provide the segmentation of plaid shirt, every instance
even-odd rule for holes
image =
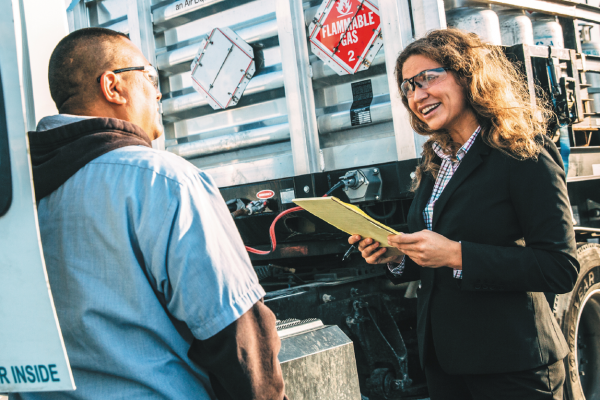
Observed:
[[[450,180],[458,168],[462,160],[474,142],[481,130],[479,126],[470,137],[457,152],[454,158],[450,155],[444,153],[443,148],[436,142],[433,143],[432,148],[436,154],[440,157],[442,161],[434,187],[430,198],[423,212],[423,216],[428,230],[432,230],[432,224],[434,207],[436,202],[439,198]],[[388,263],[388,267],[391,272],[396,275],[401,275],[404,269],[405,263],[405,258],[400,264],[392,263]],[[458,279],[462,279],[462,270],[454,270],[454,277]]]

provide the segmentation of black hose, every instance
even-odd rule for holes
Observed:
[[[383,215],[378,214],[372,210],[373,206],[369,206],[365,207],[365,210],[368,215],[376,219],[386,219],[392,217],[395,212],[396,212],[397,208],[397,204],[395,202],[393,203],[392,204],[392,209],[387,213]]]
[[[344,181],[340,181],[333,186],[331,188],[324,196],[324,197],[328,196],[334,191],[338,188],[344,185],[345,184]]]

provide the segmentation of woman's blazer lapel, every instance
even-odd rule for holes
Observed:
[[[435,204],[434,209],[432,225],[432,230],[435,231],[436,223],[439,219],[447,202],[454,192],[467,178],[483,161],[483,156],[488,155],[492,149],[484,143],[480,133],[471,147],[461,162],[458,168],[444,189],[441,195]]]

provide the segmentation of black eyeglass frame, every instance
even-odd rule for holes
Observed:
[[[412,92],[414,92],[416,86],[420,87],[418,88],[423,88],[423,87],[420,83],[416,82],[415,83],[415,78],[432,71],[436,72],[440,72],[445,71],[445,72],[450,71],[450,69],[445,67],[440,67],[438,68],[428,69],[421,72],[410,78],[403,80],[403,81],[400,85],[400,90],[402,94],[406,97],[408,97],[408,94],[404,91],[403,87],[405,83],[409,84]],[[428,87],[430,86],[425,86]]]
[[[110,72],[112,72],[116,74],[124,72],[133,71],[146,71],[151,72],[150,68],[152,68],[156,74],[156,75],[149,73],[151,83],[154,85],[157,90],[158,90],[158,72],[154,66],[139,66],[135,67],[130,67],[119,69],[117,69]],[[99,76],[97,77],[97,81],[99,84],[101,79],[104,74],[104,72]]]

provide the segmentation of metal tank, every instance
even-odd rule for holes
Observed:
[[[518,44],[534,45],[533,27],[531,20],[526,14],[524,10],[514,9],[502,9],[496,11],[500,22],[501,37],[502,45],[511,46]]]
[[[497,15],[491,8],[491,6],[466,0],[450,0],[445,3],[447,26],[453,27],[470,32],[475,33],[485,42],[495,45],[502,45],[500,27],[500,23]]]
[[[582,52],[585,54],[595,56],[600,56],[600,43],[592,41],[592,36],[591,31],[594,25],[586,24],[580,24],[581,30],[581,42]]]
[[[564,48],[564,41],[562,28],[558,21],[558,17],[540,13],[532,13],[531,17],[533,28],[533,33],[535,45],[551,46],[560,48]]]
[[[303,37],[321,2],[304,0],[218,0],[174,1],[146,0],[90,0],[77,3],[69,14],[71,30],[85,26],[101,26],[130,34],[159,69],[166,150],[182,156],[211,174],[220,187],[224,187],[296,176],[312,172],[333,170],[413,158],[417,155],[414,137],[401,103],[393,74],[395,58],[411,34],[410,24],[391,21],[392,16],[403,14],[383,11],[394,4],[382,1],[381,17],[384,22],[382,36],[387,38],[384,46],[371,61],[369,70],[342,77],[312,53]],[[253,48],[257,71],[250,81],[239,104],[224,110],[213,110],[205,98],[193,89],[190,66],[202,42],[213,28],[229,28]],[[397,30],[386,35],[387,28]]]
[[[589,95],[593,100],[593,112],[600,113],[600,73],[596,71],[588,71],[585,75],[587,83],[591,85],[587,90]],[[600,43],[591,40],[591,30],[594,25],[581,24],[581,45],[583,53],[592,56],[600,56]]]

